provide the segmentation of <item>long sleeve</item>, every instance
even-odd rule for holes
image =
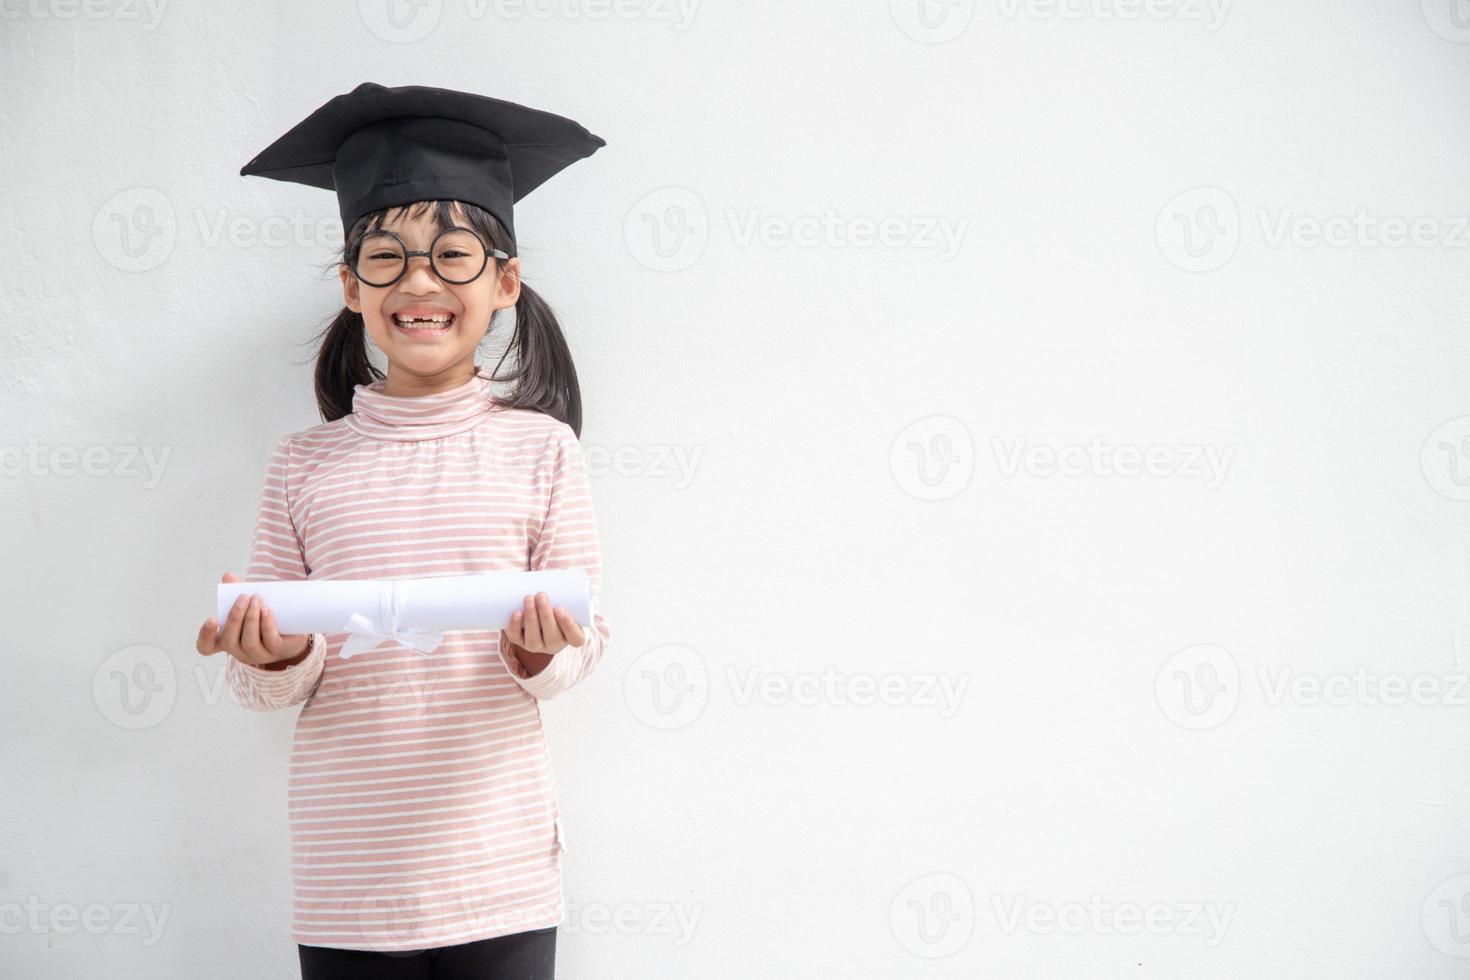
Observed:
[[[308,572],[300,539],[290,512],[287,494],[290,469],[290,435],[279,439],[272,452],[261,495],[245,581],[280,580],[304,580]],[[311,654],[300,663],[280,670],[269,670],[245,664],[233,657],[228,658],[227,679],[235,698],[245,707],[260,711],[276,710],[304,702],[316,688],[323,674],[326,644],[324,635],[316,634]]]
[[[583,624],[585,640],[580,647],[566,647],[554,654],[543,669],[531,677],[521,676],[520,666],[502,638],[500,649],[502,659],[519,685],[539,700],[547,700],[585,680],[601,659],[610,636],[608,621],[600,610],[601,560],[593,503],[581,445],[571,427],[563,425],[555,436],[549,501],[546,516],[532,547],[529,564],[532,571],[562,568],[583,568],[588,575],[591,624]]]

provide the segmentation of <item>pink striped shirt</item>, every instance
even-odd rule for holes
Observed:
[[[601,563],[591,495],[579,442],[569,426],[538,411],[507,408],[492,398],[490,378],[482,371],[457,389],[422,397],[386,396],[380,382],[356,387],[352,415],[280,438],[273,449],[261,497],[246,580],[401,578],[574,567],[588,570],[593,619],[582,647],[561,649],[534,677],[522,676],[496,630],[450,633],[430,656],[390,642],[344,661],[337,655],[348,634],[317,634],[317,647],[304,662],[277,672],[229,659],[226,676],[237,700],[258,711],[304,704],[296,722],[288,781],[294,881],[293,939],[307,945],[392,952],[455,944],[560,924],[565,911],[560,874],[565,841],[539,705],[583,680],[599,663],[611,634],[598,605]]]

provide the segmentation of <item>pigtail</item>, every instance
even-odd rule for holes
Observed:
[[[351,413],[355,386],[380,380],[383,376],[369,360],[364,322],[361,315],[344,306],[323,332],[315,366],[315,392],[320,414],[323,422],[335,421]]]
[[[542,412],[567,424],[579,438],[582,414],[579,384],[571,353],[560,325],[550,307],[541,296],[522,281],[515,309],[515,333],[506,353],[515,352],[516,370],[505,378],[494,372],[495,379],[514,381],[513,391],[508,400],[510,407],[527,408]]]

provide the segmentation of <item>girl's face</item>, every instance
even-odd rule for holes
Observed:
[[[346,307],[362,315],[367,333],[390,362],[385,389],[386,393],[430,393],[465,382],[473,373],[477,348],[487,332],[493,312],[514,305],[519,295],[519,258],[503,259],[498,276],[493,256],[479,277],[463,286],[440,280],[424,256],[412,256],[402,277],[386,287],[374,287],[362,282],[345,263],[339,270]],[[408,208],[393,211],[380,227],[396,233],[410,250],[427,250],[440,230],[431,207],[415,218],[407,217]],[[456,209],[455,222],[465,228],[470,225]],[[448,323],[423,323],[424,318]]]

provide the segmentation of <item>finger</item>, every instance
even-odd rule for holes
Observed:
[[[523,611],[523,627],[525,642],[520,645],[529,651],[540,652],[543,643],[540,628],[539,618],[535,608],[535,595],[527,595],[524,600]]]
[[[249,657],[252,663],[264,663],[268,658],[261,644],[260,623],[260,609],[262,602],[258,595],[252,594],[245,614],[241,632],[241,643],[243,652]]]
[[[554,611],[559,625],[568,645],[574,647],[581,647],[585,642],[585,635],[580,625],[576,623],[570,612],[564,607],[557,607]]]
[[[543,643],[549,649],[560,649],[566,642],[555,619],[549,598],[545,592],[536,594],[536,606]]]
[[[523,618],[521,610],[517,609],[512,614],[509,625],[504,629],[507,638],[518,645],[522,644],[523,638]]]
[[[212,655],[219,652],[217,641],[218,625],[215,619],[211,617],[201,627],[196,642],[196,649],[202,655]]]
[[[282,639],[278,631],[274,616],[273,611],[262,602],[261,615],[261,636],[262,644],[272,657],[278,656],[283,644]]]
[[[218,646],[234,655],[238,655],[241,651],[240,640],[247,596],[241,595],[236,600],[230,609],[222,628],[218,642]]]
[[[222,582],[229,583],[237,582],[239,581],[238,577],[234,575],[234,573],[226,571],[222,577]]]

